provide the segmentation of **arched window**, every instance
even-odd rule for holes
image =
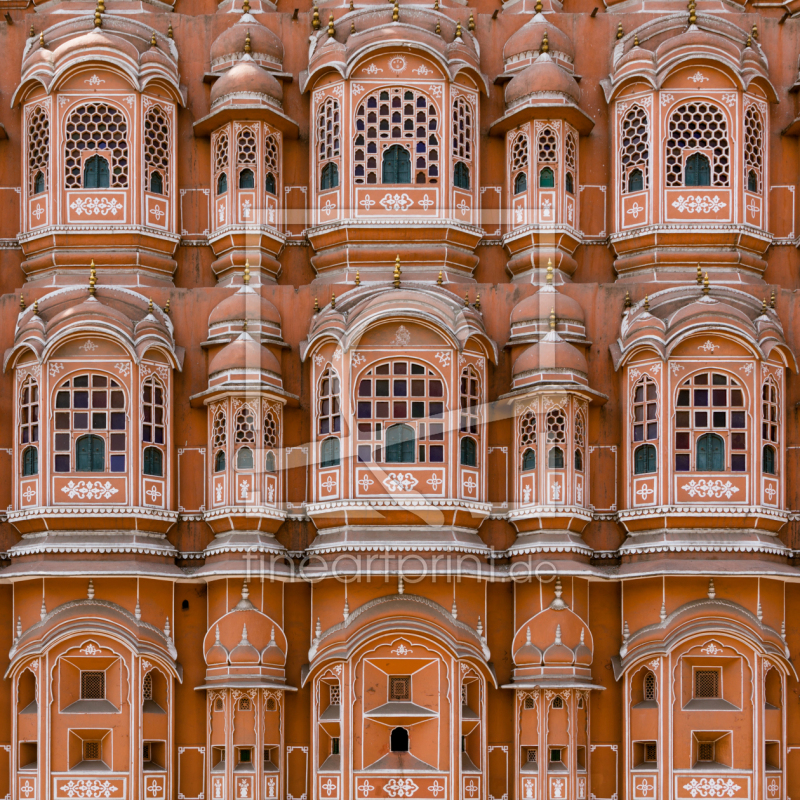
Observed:
[[[454,169],[454,187],[466,190],[470,190],[470,174],[468,166],[462,162],[457,162]]]
[[[544,167],[539,174],[539,188],[554,188],[555,184],[555,175],[553,170],[549,167]]]
[[[277,195],[278,178],[280,166],[280,159],[279,140],[277,134],[268,134],[265,138],[265,147],[264,166],[266,178],[265,179],[265,189],[269,194]]]
[[[105,471],[105,441],[99,436],[90,434],[78,438],[76,444],[76,472],[101,472]]]
[[[697,462],[696,469],[699,471],[723,471],[725,468],[725,448],[724,441],[721,436],[712,433],[708,433],[699,437],[697,443]]]
[[[126,397],[121,385],[106,375],[94,373],[79,375],[62,382],[55,394],[55,410],[53,416],[53,443],[55,472],[66,473],[73,471],[82,472],[99,472],[107,470],[115,474],[126,471],[127,435]],[[106,451],[110,455],[106,462]]]
[[[415,88],[393,87],[374,92],[362,100],[356,109],[353,148],[354,176],[356,184],[399,183],[411,183],[413,166],[413,182],[419,184],[438,183],[441,141],[439,131],[439,110],[433,100]],[[397,154],[394,143],[403,140],[405,155]],[[463,160],[470,160],[464,156],[457,156]],[[460,145],[454,141],[456,151]],[[468,140],[472,134],[465,134]]]
[[[84,165],[83,178],[83,188],[87,189],[110,188],[110,173],[108,160],[103,157],[98,155],[94,155],[87,160]]]
[[[414,429],[409,425],[402,423],[398,423],[388,427],[386,431],[386,463],[415,463],[415,436]]]
[[[548,412],[546,420],[546,434],[548,450],[548,468],[564,468],[564,452],[563,447],[566,442],[566,431],[567,425],[565,412],[559,408],[554,408]]]
[[[522,471],[536,469],[537,424],[536,413],[531,409],[527,409],[520,418],[519,427],[519,450],[522,454],[521,459]]]
[[[236,468],[240,470],[250,470],[254,468],[254,461],[253,450],[249,447],[245,447],[238,448],[236,462]]]
[[[668,125],[668,135],[665,142],[666,186],[728,186],[731,160],[728,136],[728,122],[724,111],[712,103],[704,101],[691,101],[681,105],[672,112]],[[690,155],[684,158],[688,149]]]
[[[474,439],[470,437],[466,437],[461,440],[460,451],[460,462],[462,466],[477,467],[477,445]]]
[[[239,701],[239,711],[251,711],[251,703],[249,697],[241,697]]]
[[[656,678],[654,673],[650,671],[646,671],[643,680],[643,699],[647,702],[652,702],[656,701]]]
[[[275,413],[270,410],[265,410],[264,414],[263,431],[263,446],[266,452],[265,459],[265,471],[269,473],[274,473],[277,468],[277,461],[275,451],[279,444],[279,435],[278,424]]]
[[[335,163],[329,162],[323,166],[321,172],[320,189],[323,190],[333,189],[339,186],[339,174],[338,167]]]
[[[563,698],[559,695],[555,695],[557,696],[553,697],[551,705],[553,709],[564,709],[564,703]]]
[[[514,193],[518,194],[527,190],[528,182],[527,176],[528,164],[528,137],[524,134],[520,134],[514,140],[511,149],[511,171],[514,176]]]
[[[648,188],[649,166],[649,120],[646,110],[641,106],[635,105],[625,113],[620,124],[620,144],[619,148],[621,185],[622,193],[629,193],[639,191]]]
[[[462,371],[460,382],[460,433],[478,434],[479,419],[481,402],[480,379],[477,372],[473,367],[469,366]]]
[[[693,468],[714,471],[728,469],[735,472],[746,471],[747,429],[744,390],[736,379],[720,373],[701,372],[682,382],[677,393],[675,413],[675,471],[689,471]],[[701,440],[703,444],[703,456],[699,455]]]
[[[49,164],[50,147],[49,112],[41,106],[37,106],[28,117],[27,133],[28,171],[30,192],[34,195],[46,191],[46,176]]]
[[[217,185],[217,194],[220,195],[225,193],[228,189],[227,175],[223,172],[218,176]]]
[[[268,473],[274,473],[276,470],[276,460],[275,453],[271,451],[266,453],[265,460],[265,471]]]
[[[276,194],[276,179],[273,173],[267,173],[265,181],[265,189],[267,193],[274,195]]]
[[[338,467],[340,463],[340,443],[338,438],[334,437],[330,437],[322,441],[321,448],[320,468]]]
[[[565,176],[565,187],[566,191],[570,194],[574,194],[574,180],[571,172],[567,172]]]
[[[152,446],[144,448],[143,457],[143,475],[163,477],[163,453],[157,448]]]
[[[144,122],[144,154],[146,179],[149,174],[149,186],[152,193],[164,195],[169,193],[169,160],[171,136],[171,131],[168,116],[161,106],[153,105],[146,112]]]
[[[409,735],[406,729],[398,727],[392,730],[390,736],[390,752],[409,752]]]
[[[640,191],[644,190],[644,178],[642,170],[638,168],[634,168],[628,175],[628,184],[627,189],[628,193]]]
[[[765,474],[772,475],[776,475],[776,453],[775,448],[770,445],[764,445],[762,452],[762,469]]]
[[[71,112],[66,124],[64,145],[65,183],[67,189],[96,188],[127,188],[130,159],[127,132],[127,121],[124,113],[119,109],[105,102],[91,102],[77,107]],[[102,150],[103,156],[93,155],[84,162],[84,154]]]
[[[408,150],[404,147],[400,145],[393,145],[384,151],[382,165],[382,183],[387,184],[403,184],[411,182],[411,158]]]
[[[318,434],[323,435],[341,432],[340,395],[340,382],[337,374],[330,368],[324,372],[319,381],[318,398]]]
[[[38,383],[30,377],[24,381],[19,397],[19,428],[20,444],[24,445],[39,442],[39,394]]]
[[[574,443],[575,447],[574,454],[574,466],[577,471],[583,471],[583,459],[586,443],[586,420],[583,410],[578,410],[575,416],[574,435]]]
[[[226,414],[224,408],[220,406],[214,414],[212,429],[212,451],[214,454],[214,473],[225,471],[226,466],[227,424]]]
[[[548,452],[548,467],[559,469],[564,467],[564,451],[559,447],[551,447]]]
[[[356,406],[358,449],[358,460],[362,463],[373,463],[389,462],[387,429],[395,422],[404,422],[416,429],[417,459],[419,463],[443,463],[445,450],[444,397],[444,381],[427,365],[404,360],[376,365],[363,373],[359,381]],[[403,448],[414,447],[412,442],[399,447],[402,454]]]
[[[577,471],[583,471],[583,455],[581,449],[576,449],[574,456],[574,466]]]
[[[694,153],[686,159],[684,174],[684,185],[688,187],[699,187],[711,185],[711,165],[708,157],[700,153]]]
[[[160,172],[152,172],[150,176],[150,184],[149,188],[151,193],[162,195],[164,192],[163,178]]]
[[[658,394],[657,385],[649,376],[644,376],[634,385],[631,410],[632,420],[632,442],[636,444],[641,442],[658,440]]]
[[[38,474],[38,448],[30,446],[23,450],[22,457],[22,473],[23,477],[32,476]]]
[[[750,105],[745,112],[744,123],[744,165],[747,178],[747,190],[753,192],[760,192],[764,170],[764,152],[765,128],[761,114],[755,105]]]
[[[214,701],[214,712],[220,712],[224,710],[224,703],[222,697],[217,697]]]
[[[142,442],[164,445],[166,440],[165,431],[166,422],[165,392],[162,384],[154,377],[149,377],[142,386]]]
[[[332,97],[327,97],[318,108],[316,121],[317,153],[321,177],[320,186],[322,190],[334,188],[339,185],[338,166],[334,160],[338,160],[340,156],[340,127],[341,123],[339,102]],[[326,170],[330,163],[331,167]]]
[[[472,160],[473,132],[473,115],[471,106],[463,96],[455,97],[453,105],[452,154],[454,160],[463,159],[468,162]],[[468,184],[460,188],[469,188]]]
[[[638,475],[652,473],[657,471],[656,448],[652,445],[646,444],[636,448],[634,452],[634,474]]]
[[[575,137],[571,131],[567,133],[565,140],[565,188],[568,193],[574,194],[575,184],[575,177],[577,174],[577,147]]]
[[[252,169],[246,168],[239,172],[239,189],[255,189],[255,174]]]
[[[217,195],[224,194],[228,191],[228,168],[229,158],[228,147],[229,141],[227,128],[224,128],[212,138],[211,145],[214,155],[214,174],[216,179]]]
[[[767,442],[778,443],[778,423],[779,417],[778,394],[777,388],[772,380],[767,380],[762,387],[762,437],[763,441]]]

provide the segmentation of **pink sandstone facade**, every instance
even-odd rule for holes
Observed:
[[[29,800],[789,800],[800,797],[800,452],[798,363],[800,2],[793,0],[462,0],[277,0],[0,0],[0,340],[0,797]]]

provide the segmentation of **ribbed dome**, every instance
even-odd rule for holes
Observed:
[[[542,653],[531,641],[531,631],[529,626],[526,632],[526,641],[524,645],[517,650],[513,657],[514,663],[518,666],[539,666],[542,661]]]
[[[205,658],[207,665],[211,666],[226,665],[228,661],[228,650],[220,643],[220,632],[218,624],[216,627],[216,639],[207,652]]]
[[[253,339],[249,334],[245,332],[223,348],[212,360],[209,366],[209,375],[227,371],[267,371],[279,377],[281,373],[281,367],[278,361],[272,353]]]
[[[574,346],[565,341],[551,331],[544,339],[528,348],[518,357],[513,366],[512,373],[513,377],[521,376],[531,372],[538,372],[552,370],[564,370],[579,373],[584,376],[588,374],[588,366],[585,356]]]
[[[553,309],[558,321],[569,320],[585,323],[585,314],[580,304],[575,300],[558,292],[554,287],[547,285],[538,292],[526,298],[516,305],[512,311],[510,319],[511,325],[533,322],[547,319]]]
[[[571,39],[553,24],[549,23],[542,14],[537,14],[510,37],[504,46],[503,57],[505,62],[526,54],[538,52],[541,46],[544,36],[546,32],[550,52],[562,54],[572,61],[575,55],[575,49]]]
[[[561,94],[576,103],[580,100],[580,90],[573,76],[555,63],[548,53],[542,53],[536,61],[513,78],[507,85],[505,91],[506,106],[510,106],[517,102],[534,93]]]
[[[698,322],[713,320],[718,320],[725,318],[740,324],[751,331],[754,327],[752,320],[742,311],[729,304],[705,297],[678,309],[669,321],[669,327],[673,328],[687,321]]]
[[[242,638],[238,645],[231,650],[230,655],[230,661],[231,665],[240,664],[258,664],[260,661],[260,655],[258,651],[249,641],[247,637],[247,629],[245,624],[242,633]]]
[[[275,631],[273,626],[270,641],[261,653],[261,663],[265,666],[284,666],[286,658],[284,653],[277,644],[275,640]]]
[[[243,15],[241,20],[221,34],[212,44],[210,52],[212,65],[219,60],[244,54],[247,37],[250,37],[250,53],[258,60],[266,59],[282,66],[284,55],[283,45],[279,38],[269,29],[258,22],[251,15]]]
[[[580,642],[575,649],[575,653],[574,664],[582,666],[589,666],[592,662],[592,651],[585,645],[585,629],[581,629],[581,635]]]
[[[209,317],[208,324],[209,328],[215,325],[219,325],[231,322],[258,321],[281,328],[281,319],[278,310],[272,303],[247,286],[226,298],[213,309]]]
[[[543,659],[545,665],[556,665],[573,664],[575,655],[571,649],[562,643],[561,638],[561,625],[556,627],[555,642],[544,650]]]
[[[243,95],[248,96],[255,101],[271,100],[281,105],[283,97],[283,91],[280,82],[273,76],[253,61],[249,56],[245,56],[242,60],[222,76],[212,87],[210,97],[212,108],[229,95],[238,95],[241,100]]]

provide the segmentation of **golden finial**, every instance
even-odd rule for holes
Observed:
[[[644,310],[649,313],[649,307],[650,309],[649,302],[649,296],[645,294],[644,303]]]
[[[150,45],[152,47],[156,47],[157,45],[156,35],[154,31],[151,36]]]
[[[703,287],[702,292],[704,296],[709,295],[710,289],[708,273],[706,272],[703,279]]]
[[[26,306],[25,300],[23,295],[20,295],[20,310],[21,312],[25,310]]]
[[[246,318],[243,322],[243,331],[246,332],[248,328],[248,323]]]
[[[399,22],[399,7],[398,0],[394,0],[393,6],[392,17],[392,22]]]
[[[250,54],[252,50],[251,38],[249,30],[246,33],[245,43],[244,48],[244,52]]]
[[[556,320],[555,309],[551,307],[551,311],[549,317],[549,325],[551,330],[555,330],[556,326]]]
[[[439,11],[440,10],[439,1],[440,0],[434,0],[434,9],[435,11]]]
[[[751,30],[751,35],[752,39],[758,40],[759,37],[757,24],[755,23],[754,23]]]
[[[356,33],[356,29],[354,21],[351,21],[350,32],[351,34],[355,34]]]
[[[455,34],[455,38],[460,39],[462,39],[462,31],[461,24],[460,20],[457,22]]]
[[[320,309],[318,302],[318,298],[316,296],[314,299],[314,314],[319,313]]]
[[[763,298],[762,301],[761,313],[762,315],[766,315],[767,311],[767,302],[766,298]]]
[[[618,40],[624,37],[624,32],[623,27],[621,22],[619,22],[617,29],[616,35],[616,39]]]
[[[540,53],[545,53],[549,52],[549,42],[547,33],[545,30],[542,40],[540,48]]]
[[[697,285],[702,285],[703,279],[701,267],[699,263],[697,265],[696,277]]]
[[[170,299],[168,298],[166,302],[165,306],[163,310],[166,315],[169,315],[170,311]]]
[[[776,305],[776,300],[775,291],[774,289],[771,291],[770,306],[771,309],[775,309]]]
[[[98,28],[102,28],[102,16],[100,10],[96,8],[94,15],[94,27]]]
[[[319,10],[315,3],[313,9],[312,22],[312,26],[313,30],[319,30],[321,26],[319,12]]]
[[[465,307],[469,307],[469,293],[468,289],[465,293],[464,306]]]
[[[626,292],[624,300],[624,309],[630,309],[632,306],[632,302],[631,300],[629,291],[626,290]]]
[[[752,44],[751,36],[749,34],[748,36],[745,45],[746,48],[751,48]]]
[[[35,36],[35,32],[33,24],[32,26],[31,24],[29,34],[29,38],[33,38]]]
[[[443,271],[440,270],[437,279],[437,285],[440,286],[443,284]]]
[[[33,307],[33,316],[38,316],[39,312],[38,307],[38,300],[35,300]]]
[[[45,47],[45,43],[44,36],[43,32],[40,32],[39,39],[39,41],[40,47],[44,48]]]
[[[92,297],[96,294],[96,269],[93,259],[90,265],[89,292]]]
[[[690,26],[696,24],[697,20],[696,12],[696,8],[693,3],[689,7],[689,16],[688,21]]]
[[[543,7],[542,0],[537,0],[534,10],[536,14],[538,14],[542,13]]]
[[[350,12],[354,11],[354,0],[350,0],[349,6],[349,10]]]
[[[468,30],[470,31],[474,31],[476,26],[475,25],[474,16],[472,12],[471,12],[469,17],[468,24]]]
[[[249,259],[246,260],[243,277],[243,282],[245,286],[249,285],[250,279],[250,274]]]
[[[152,298],[149,299],[148,310],[148,315],[153,314],[154,305],[153,304]]]
[[[97,5],[98,10],[102,13],[105,13],[106,9],[105,8],[105,0],[98,0]]]
[[[638,38],[638,35],[635,34],[634,36],[633,47],[638,47],[640,46]]]
[[[246,14],[250,13],[251,8],[250,7],[250,0],[243,0],[242,11]]]
[[[361,281],[360,280],[360,276],[359,271],[357,271],[355,279],[355,284],[357,287],[360,286]]]
[[[400,262],[400,258],[399,253],[396,257],[395,265],[393,275],[393,282],[394,288],[398,289],[400,286],[401,269]]]
[[[546,270],[546,285],[552,285],[553,283],[554,275],[554,271],[551,259],[548,259],[548,264]]]
[[[481,306],[480,299],[480,294],[478,291],[476,298],[476,300],[474,304],[474,308],[479,311]]]
[[[334,14],[331,12],[328,23],[327,32],[329,37],[334,37],[335,35],[334,18]]]
[[[330,305],[331,303],[331,308],[334,309],[336,308],[336,297],[334,292],[332,290]]]
[[[169,39],[174,39],[174,30],[172,24],[170,23],[168,30],[168,34],[167,34]]]
[[[441,35],[441,27],[439,21],[437,19],[435,30],[435,32],[437,35]]]

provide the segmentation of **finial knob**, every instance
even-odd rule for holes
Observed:
[[[621,22],[619,22],[617,29],[616,35],[616,39],[619,40],[623,38],[624,34],[624,30]]]
[[[462,39],[462,33],[461,22],[457,21],[456,29],[455,34],[455,38],[460,39]]]
[[[400,286],[401,269],[400,264],[400,258],[399,253],[396,257],[395,265],[393,275],[393,282],[394,288],[398,289]]]
[[[249,285],[250,279],[250,274],[249,259],[246,260],[243,277],[243,282],[245,286]]]
[[[327,32],[329,37],[335,37],[334,15],[332,12],[329,17]]]
[[[437,279],[437,285],[440,286],[443,284],[443,271],[440,270]]]
[[[703,285],[702,292],[704,296],[708,296],[710,291],[710,287],[708,273],[706,272],[703,279]]]
[[[549,53],[549,41],[547,32],[545,30],[542,40],[540,48],[540,53]]]
[[[546,270],[546,285],[553,285],[554,275],[554,271],[551,259],[548,259],[548,262]]]
[[[476,26],[475,27],[475,22],[473,13],[471,12],[469,17],[468,24],[468,30],[470,31],[474,31]]]
[[[555,309],[551,307],[551,311],[549,317],[549,323],[550,329],[554,331],[556,327],[556,320]]]
[[[89,291],[90,295],[94,296],[96,293],[96,268],[93,260],[92,259],[90,266]]]

